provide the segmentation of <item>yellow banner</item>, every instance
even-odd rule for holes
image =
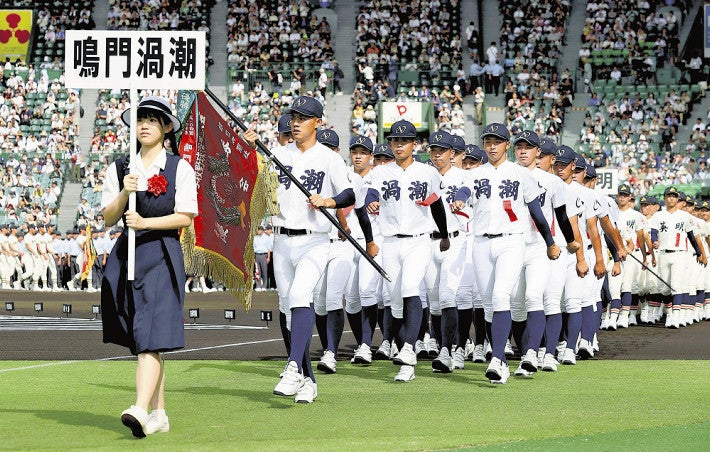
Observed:
[[[8,57],[14,63],[18,58],[23,61],[29,60],[29,53],[33,28],[33,10],[0,10],[0,58],[3,62]]]

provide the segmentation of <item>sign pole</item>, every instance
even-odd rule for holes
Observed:
[[[138,158],[137,139],[137,120],[138,94],[134,84],[130,83],[130,131],[130,173],[134,175],[136,166],[136,159]],[[129,228],[128,235],[127,278],[130,282],[134,280],[135,266],[135,228]],[[136,193],[134,192],[129,195],[129,203],[128,210],[132,211],[136,211]]]

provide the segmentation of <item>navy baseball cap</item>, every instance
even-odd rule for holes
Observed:
[[[639,201],[640,204],[643,205],[645,204],[648,205],[654,204],[652,196],[642,196]]]
[[[686,193],[682,192],[679,192],[679,200],[688,202],[688,197]]]
[[[697,201],[693,198],[689,196],[688,197],[686,201],[687,205],[691,206],[695,206],[697,203]]]
[[[390,147],[386,144],[377,144],[375,147],[374,156],[382,155],[387,156],[391,158],[395,158],[393,152]]]
[[[618,194],[626,194],[630,195],[633,194],[631,187],[627,184],[620,184],[618,188]]]
[[[455,153],[465,152],[466,150],[466,144],[463,138],[457,135],[451,135],[452,143],[452,147]]]
[[[680,194],[676,187],[670,186],[665,189],[663,195],[665,196],[663,197],[670,195],[680,196]]]
[[[466,154],[464,158],[471,158],[475,160],[480,161],[483,163],[487,163],[488,159],[484,151],[480,149],[477,145],[466,145]]]
[[[448,132],[444,131],[438,131],[429,135],[428,141],[430,147],[437,147],[447,149],[453,149],[453,143],[452,136]]]
[[[417,138],[417,132],[415,126],[410,122],[405,120],[401,120],[392,124],[389,135],[386,137],[387,139],[400,138]]]
[[[541,151],[541,154],[548,155],[556,155],[557,149],[557,144],[552,141],[548,139],[541,139],[539,147]]]
[[[288,114],[298,113],[304,116],[321,118],[323,114],[323,105],[318,100],[313,97],[307,96],[300,96],[293,101],[290,107],[286,112]]]
[[[575,169],[581,169],[586,170],[587,164],[587,163],[583,155],[579,154],[575,154]]]
[[[574,151],[568,146],[562,145],[557,148],[556,155],[556,162],[564,163],[565,165],[575,161],[576,155]]]
[[[335,131],[330,129],[318,129],[316,138],[318,142],[325,145],[335,147],[339,147],[339,137]]]
[[[597,177],[597,173],[594,167],[594,166],[587,164],[585,168],[585,177],[591,179],[595,178]]]
[[[486,136],[493,136],[497,137],[506,141],[510,141],[510,133],[507,127],[500,123],[491,123],[485,127],[480,137],[482,141]]]
[[[373,153],[373,144],[370,138],[363,136],[357,135],[352,137],[351,138],[349,148],[351,151],[355,147],[363,147],[371,153]]]
[[[706,210],[710,210],[710,202],[706,200],[699,203],[696,203],[696,207],[700,209]]]
[[[539,148],[541,144],[538,135],[534,132],[529,130],[525,130],[517,135],[514,140],[514,144],[521,142],[526,142],[531,145]]]
[[[292,116],[289,114],[285,114],[280,117],[278,122],[277,129],[278,133],[291,133],[291,124]]]

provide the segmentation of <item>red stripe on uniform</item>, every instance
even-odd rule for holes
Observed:
[[[416,201],[416,204],[424,206],[429,206],[438,200],[439,198],[438,194],[434,193],[431,194],[431,195],[422,201]]]
[[[510,221],[513,222],[517,221],[518,219],[514,212],[512,208],[512,204],[510,200],[504,200],[503,203],[503,207],[508,216]]]

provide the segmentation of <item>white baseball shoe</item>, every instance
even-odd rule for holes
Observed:
[[[414,351],[417,357],[420,358],[424,358],[428,357],[428,353],[427,351],[425,342],[421,340],[417,340],[415,343],[414,347]]]
[[[401,350],[399,352],[393,359],[393,364],[398,365],[402,365],[415,366],[417,363],[417,356],[414,352],[412,345],[408,343],[404,343]]]
[[[576,365],[576,358],[574,350],[567,348],[565,348],[565,349],[561,356],[560,362],[564,365]]]
[[[330,374],[336,373],[337,363],[334,352],[330,350],[325,350],[324,354],[320,360],[317,365],[317,369],[325,373]]]
[[[489,341],[487,339],[484,342],[485,361],[490,361],[492,357],[492,347]]]
[[[164,432],[169,432],[169,420],[164,410],[153,410],[150,414],[147,421],[143,432],[147,435],[155,433]]]
[[[281,396],[292,396],[296,395],[298,391],[304,383],[304,377],[300,371],[299,373],[298,367],[295,361],[289,361],[286,368],[283,373],[280,381],[273,390],[273,394]]]
[[[488,378],[491,383],[496,384],[505,384],[509,378],[510,374],[510,371],[507,363],[502,362],[499,358],[493,357],[485,373],[486,378]]]
[[[558,362],[555,358],[553,354],[549,353],[546,353],[543,359],[543,361],[542,370],[548,372],[556,372],[557,370]]]
[[[510,339],[507,339],[504,351],[506,357],[510,357],[514,356],[514,351]]]
[[[472,357],[472,361],[475,363],[484,363],[486,360],[486,355],[485,351],[484,346],[483,344],[477,344],[479,345],[475,345],[473,350]]]
[[[618,328],[628,328],[629,324],[629,311],[623,309],[620,313],[617,321],[616,324]]]
[[[537,372],[538,356],[537,352],[533,349],[530,349],[522,356],[519,367],[530,373]]]
[[[518,377],[531,377],[535,374],[534,373],[528,371],[522,367],[522,362],[521,362],[514,372],[514,375]]]
[[[649,306],[645,303],[644,302],[640,310],[639,317],[640,322],[643,324],[651,323],[649,313]]]
[[[637,315],[636,310],[633,310],[629,312],[628,322],[628,326],[637,326],[638,324]]]
[[[409,365],[402,365],[397,375],[395,376],[394,381],[403,382],[407,382],[412,380],[415,378],[414,367]]]
[[[539,370],[543,367],[544,359],[546,353],[546,349],[545,347],[541,347],[538,351],[537,356],[537,366]]]
[[[562,342],[558,342],[558,344],[556,348],[556,356],[561,357],[562,353],[563,354],[567,347],[567,342],[565,341],[560,341]]]
[[[353,359],[352,357],[351,363],[356,364],[372,364],[372,352],[369,345],[363,343],[356,349]]]
[[[432,368],[434,372],[450,373],[453,371],[454,365],[452,358],[447,347],[442,347],[438,355],[432,362]]]
[[[317,384],[309,377],[305,377],[303,384],[297,391],[296,396],[294,400],[297,403],[312,403],[317,396]]]
[[[453,365],[454,369],[464,369],[464,365],[466,358],[465,352],[463,348],[459,347],[457,347],[453,355]]]
[[[140,407],[133,405],[131,405],[128,409],[124,410],[121,415],[121,420],[124,425],[130,429],[134,437],[143,438],[147,435],[144,430],[149,417],[149,416],[146,410]]]
[[[578,349],[578,354],[580,359],[585,360],[590,359],[594,357],[594,351],[592,345],[589,340],[581,339]]]
[[[435,337],[429,337],[428,341],[426,342],[426,346],[428,357],[433,358],[437,357],[439,353],[439,346]]]
[[[607,321],[607,325],[606,329],[609,330],[617,330],[618,327],[619,315],[618,313],[613,313],[612,315],[611,313]]]
[[[390,359],[391,349],[390,343],[388,340],[384,340],[378,348],[376,352],[375,353],[375,358],[377,359],[388,360]]]
[[[474,348],[474,345],[470,338],[466,342],[464,349],[464,360],[468,359],[472,359],[473,352]]]

